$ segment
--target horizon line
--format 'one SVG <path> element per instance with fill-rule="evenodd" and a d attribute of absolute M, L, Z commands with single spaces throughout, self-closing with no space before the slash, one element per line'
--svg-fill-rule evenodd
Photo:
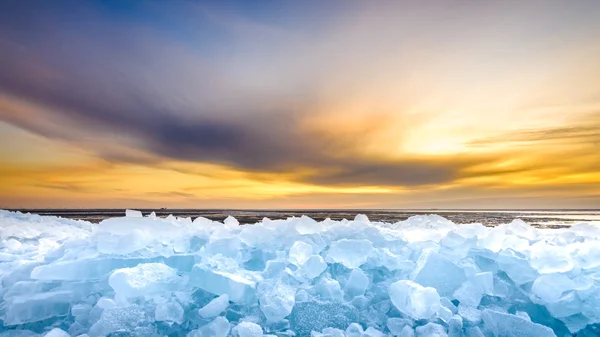
<path fill-rule="evenodd" d="M 45 208 L 4 208 L 0 207 L 0 210 L 13 211 L 69 211 L 73 210 L 104 211 L 136 210 L 141 211 L 247 211 L 254 212 L 265 211 L 269 212 L 276 211 L 367 211 L 371 212 L 376 211 L 600 211 L 600 208 L 269 208 L 261 209 L 239 208 L 134 208 Z"/>

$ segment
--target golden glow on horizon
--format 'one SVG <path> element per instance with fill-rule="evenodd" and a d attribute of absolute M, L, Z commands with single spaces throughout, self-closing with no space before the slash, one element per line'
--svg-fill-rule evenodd
<path fill-rule="evenodd" d="M 461 188 L 474 191 L 485 190 L 536 188 L 560 186 L 562 191 L 558 196 L 582 196 L 597 193 L 597 187 L 600 183 L 600 173 L 591 166 L 599 159 L 590 152 L 588 157 L 577 155 L 571 166 L 568 158 L 559 158 L 564 148 L 580 148 L 575 144 L 565 143 L 544 156 L 532 154 L 532 146 L 523 151 L 506 152 L 511 146 L 493 143 L 488 149 L 502 149 L 498 153 L 498 160 L 465 168 L 453 182 L 432 186 L 409 188 L 382 186 L 321 186 L 297 181 L 296 177 L 288 172 L 280 174 L 244 172 L 218 165 L 169 161 L 149 166 L 126 164 L 112 164 L 83 155 L 79 158 L 72 156 L 65 163 L 51 162 L 11 162 L 11 157 L 4 156 L 0 174 L 3 178 L 0 198 L 6 207 L 69 207 L 73 205 L 84 207 L 115 205 L 115 199 L 122 199 L 117 205 L 135 204 L 142 200 L 142 205 L 203 207 L 205 200 L 208 208 L 223 205 L 232 205 L 242 209 L 250 201 L 264 201 L 267 206 L 274 200 L 314 195 L 314 203 L 301 202 L 273 203 L 276 207 L 318 208 L 329 207 L 378 207 L 379 203 L 367 203 L 347 202 L 340 205 L 328 200 L 328 195 L 355 194 L 364 196 L 367 200 L 374 195 L 388 195 L 403 205 L 416 190 L 427 190 L 435 197 L 437 191 Z M 431 151 L 424 145 L 421 156 L 432 157 L 446 157 L 460 152 L 468 154 L 468 148 Z M 36 136 L 22 131 L 4 134 L 28 140 L 44 141 Z M 72 145 L 57 143 L 53 150 L 68 149 Z M 586 164 L 586 157 L 590 168 L 586 173 L 578 167 Z M 77 153 L 72 149 L 64 153 Z M 583 189 L 581 183 L 589 186 Z M 485 152 L 478 148 L 475 152 Z M 539 145 L 535 149 L 546 147 Z"/>
<path fill-rule="evenodd" d="M 74 77 L 80 69 L 95 69 L 96 63 L 73 68 L 56 66 L 17 43 L 25 51 L 24 71 L 1 89 L 15 81 L 14 92 L 0 92 L 0 207 L 131 207 L 270 208 L 517 207 L 600 207 L 600 41 L 591 18 L 566 22 L 560 16 L 576 4 L 537 7 L 524 4 L 520 11 L 502 2 L 474 4 L 456 12 L 399 2 L 388 9 L 372 6 L 341 14 L 314 34 L 237 18 L 215 11 L 213 19 L 233 43 L 206 55 L 198 53 L 198 45 L 172 40 L 154 27 L 121 26 L 137 44 L 104 67 L 118 80 L 97 80 L 95 71 Z M 239 143 L 232 141 L 231 156 L 220 156 L 221 147 L 187 129 L 206 120 L 230 127 L 215 131 L 234 137 L 243 132 L 235 122 L 255 124 Z M 275 163 L 269 166 L 236 159 L 259 146 L 267 148 L 279 142 L 298 151 L 281 160 L 266 156 Z M 53 88 L 63 85 L 67 94 L 80 83 L 91 84 L 78 94 L 89 95 L 81 106 L 64 97 L 55 100 Z M 106 50 L 99 40 L 81 44 L 57 33 L 85 56 L 86 51 Z M 176 152 L 178 143 L 161 146 L 180 135 L 172 130 L 189 132 L 191 151 Z M 155 119 L 159 121 L 142 129 L 114 127 L 122 117 L 125 124 Z M 110 119 L 95 118 L 114 107 Z M 148 63 L 138 56 L 152 50 Z M 198 127 L 197 133 L 211 134 L 212 129 Z M 144 117 L 126 119 L 130 110 Z M 274 146 L 274 153 L 284 158 L 287 154 Z M 279 131 L 261 138 L 270 128 Z M 96 130 L 97 119 L 107 124 Z M 172 129 L 159 129 L 172 121 Z M 165 132 L 154 139 L 156 129 Z M 86 113 L 73 113 L 78 107 Z"/>
<path fill-rule="evenodd" d="M 262 201 L 266 207 L 377 207 L 383 203 L 355 202 L 336 203 L 327 197 L 348 194 L 363 195 L 367 201 L 375 195 L 387 196 L 398 205 L 405 204 L 417 190 L 427 190 L 433 200 L 440 190 L 469 189 L 475 194 L 484 190 L 542 188 L 558 186 L 561 191 L 558 196 L 576 196 L 597 195 L 600 184 L 600 172 L 596 169 L 598 162 L 598 145 L 578 138 L 577 128 L 597 125 L 597 116 L 589 113 L 590 106 L 570 108 L 581 113 L 573 114 L 567 124 L 561 114 L 554 123 L 550 118 L 545 118 L 535 130 L 549 130 L 549 139 L 539 138 L 536 133 L 520 135 L 521 129 L 506 124 L 494 129 L 498 116 L 490 122 L 475 113 L 461 112 L 466 123 L 449 122 L 458 115 L 452 113 L 409 125 L 402 124 L 402 118 L 389 114 L 371 118 L 360 109 L 344 118 L 337 114 L 320 113 L 306 121 L 305 128 L 326 134 L 331 141 L 345 143 L 348 153 L 332 153 L 332 156 L 375 155 L 387 160 L 399 157 L 446 161 L 482 159 L 482 163 L 464 166 L 453 181 L 436 185 L 409 187 L 348 185 L 343 187 L 310 184 L 298 179 L 307 174 L 319 174 L 306 168 L 279 173 L 246 172 L 220 165 L 160 160 L 147 165 L 105 162 L 67 141 L 53 141 L 1 122 L 3 145 L 0 160 L 2 164 L 0 199 L 3 207 L 86 207 L 115 205 L 115 199 L 124 200 L 117 205 L 137 204 L 201 207 L 207 202 L 208 207 L 225 207 L 232 205 L 242 209 L 250 201 Z M 576 130 L 561 138 L 553 140 L 553 128 L 569 128 Z M 314 202 L 298 202 L 293 198 L 314 196 Z M 520 113 L 516 110 L 508 116 L 515 119 Z M 290 198 L 291 202 L 277 203 L 283 199 Z M 585 129 L 581 135 L 587 136 Z"/>
<path fill-rule="evenodd" d="M 365 194 L 398 193 L 402 190 L 375 186 L 349 187 L 334 187 L 311 185 L 282 180 L 272 177 L 268 180 L 253 180 L 245 173 L 213 165 L 197 165 L 173 162 L 161 164 L 175 169 L 123 164 L 113 165 L 97 161 L 77 166 L 42 167 L 27 165 L 3 165 L 0 171 L 3 181 L 2 197 L 10 196 L 14 201 L 33 196 L 40 198 L 75 200 L 81 197 L 83 202 L 89 202 L 97 199 L 109 201 L 115 197 L 134 200 L 139 199 L 170 204 L 183 201 L 199 203 L 197 207 L 201 206 L 202 200 L 225 200 L 229 199 L 246 200 L 265 200 L 292 195 L 313 194 Z M 190 168 L 202 171 L 203 175 L 187 172 Z"/>

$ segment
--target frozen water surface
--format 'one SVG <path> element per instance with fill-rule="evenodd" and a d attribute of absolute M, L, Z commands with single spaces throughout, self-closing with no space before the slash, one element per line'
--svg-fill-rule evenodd
<path fill-rule="evenodd" d="M 457 224 L 438 215 L 418 215 L 393 223 L 370 221 L 371 214 L 354 216 L 349 220 L 314 220 L 306 216 L 277 220 L 264 219 L 255 224 L 243 225 L 233 216 L 220 222 L 204 218 L 146 216 L 141 212 L 130 210 L 125 216 L 106 219 L 98 223 L 0 210 L 0 336 L 249 336 L 379 337 L 384 336 L 600 336 L 600 229 L 595 224 L 583 223 L 560 229 L 537 228 L 518 219 L 492 228 L 477 224 Z"/>

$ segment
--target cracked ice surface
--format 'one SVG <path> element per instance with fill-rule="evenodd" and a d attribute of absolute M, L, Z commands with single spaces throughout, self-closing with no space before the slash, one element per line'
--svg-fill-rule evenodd
<path fill-rule="evenodd" d="M 456 225 L 438 215 L 417 216 L 395 223 L 370 222 L 363 214 L 352 220 L 317 222 L 307 217 L 263 221 L 253 225 L 241 225 L 231 216 L 222 223 L 204 219 L 143 217 L 140 212 L 128 211 L 126 217 L 107 219 L 96 225 L 87 222 L 4 211 L 0 212 L 0 336 L 316 336 L 328 337 L 381 336 L 600 336 L 600 228 L 584 223 L 561 229 L 536 229 L 519 220 L 490 229 L 479 224 Z"/>

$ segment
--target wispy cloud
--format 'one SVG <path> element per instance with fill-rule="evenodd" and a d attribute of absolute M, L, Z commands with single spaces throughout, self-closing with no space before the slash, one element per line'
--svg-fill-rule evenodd
<path fill-rule="evenodd" d="M 586 144 L 594 146 L 600 146 L 600 113 L 595 113 L 587 116 L 579 117 L 573 121 L 571 125 L 554 127 L 538 128 L 534 128 L 514 131 L 499 135 L 474 140 L 468 145 L 475 146 L 486 146 L 495 144 L 520 143 L 524 145 L 530 146 L 534 143 Z"/>
<path fill-rule="evenodd" d="M 227 71 L 215 71 L 214 64 L 189 49 L 126 23 L 106 25 L 92 21 L 90 25 L 106 34 L 115 33 L 110 39 L 84 39 L 73 35 L 71 24 L 60 23 L 60 14 L 30 28 L 32 34 L 22 37 L 31 43 L 13 47 L 15 37 L 7 36 L 2 41 L 5 52 L 0 67 L 0 90 L 5 93 L 5 106 L 13 104 L 0 115 L 3 120 L 47 137 L 76 143 L 80 141 L 105 159 L 146 164 L 158 158 L 214 163 L 255 172 L 290 172 L 310 169 L 315 173 L 298 177 L 304 181 L 319 184 L 384 185 L 415 185 L 441 183 L 453 179 L 461 163 L 443 165 L 437 161 L 409 158 L 371 158 L 360 153 L 360 145 L 370 134 L 380 132 L 380 128 L 372 130 L 360 129 L 340 134 L 334 124 L 318 130 L 306 128 L 306 121 L 318 115 L 319 99 L 309 98 L 315 93 L 314 89 L 297 87 L 298 77 L 280 78 L 292 86 L 287 88 L 270 88 L 265 98 L 264 88 L 247 87 L 242 74 L 232 82 Z M 46 28 L 64 48 L 56 49 L 44 42 Z M 9 101 L 14 100 L 27 101 L 27 106 Z M 262 83 L 259 74 L 252 85 Z M 293 87 L 293 97 L 285 93 Z M 158 52 L 160 57 L 151 56 Z"/>
<path fill-rule="evenodd" d="M 592 183 L 599 141 L 600 117 L 573 110 L 569 119 L 555 109 L 572 107 L 559 102 L 590 103 L 589 98 L 600 94 L 597 40 L 599 5 L 593 2 L 564 3 L 552 0 L 543 6 L 515 2 L 465 4 L 459 1 L 418 3 L 399 2 L 374 5 L 362 2 L 283 4 L 253 12 L 217 4 L 181 3 L 176 4 L 146 3 L 126 4 L 71 1 L 52 3 L 4 2 L 0 4 L 0 121 L 53 141 L 84 149 L 103 165 L 120 167 L 97 173 L 125 181 L 139 173 L 120 166 L 144 168 L 149 176 L 166 173 L 171 177 L 194 180 L 187 185 L 210 187 L 211 194 L 220 181 L 228 181 L 228 194 L 238 187 L 262 196 L 301 195 L 310 192 L 331 196 L 334 191 L 385 191 L 391 195 L 407 189 L 431 191 L 430 200 L 441 190 L 453 190 L 458 185 L 482 189 L 505 185 Z M 55 173 L 37 187 L 76 193 L 88 192 L 65 178 L 66 172 Z M 181 183 L 169 193 L 138 182 L 127 187 L 157 197 L 192 197 Z M 527 108 L 532 103 L 556 107 L 552 112 Z M 40 176 L 28 171 L 18 177 L 25 182 Z M 566 149 L 572 158 L 556 158 Z M 91 177 L 74 169 L 84 180 Z"/>

